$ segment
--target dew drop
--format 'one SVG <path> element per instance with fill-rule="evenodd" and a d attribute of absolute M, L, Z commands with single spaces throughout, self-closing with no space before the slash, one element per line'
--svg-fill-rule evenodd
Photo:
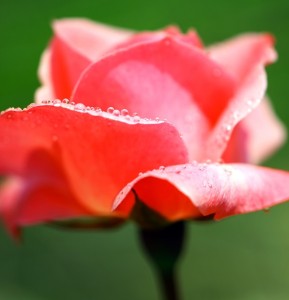
<path fill-rule="evenodd" d="M 115 116 L 120 116 L 120 111 L 116 109 L 115 109 L 112 114 Z"/>
<path fill-rule="evenodd" d="M 114 110 L 114 108 L 112 107 L 108 107 L 107 112 L 108 113 L 113 114 Z"/>
<path fill-rule="evenodd" d="M 164 166 L 160 166 L 159 169 L 160 171 L 164 171 L 165 169 L 165 167 Z"/>
<path fill-rule="evenodd" d="M 247 103 L 250 107 L 251 106 L 253 105 L 253 101 L 249 99 L 248 101 L 247 99 Z"/>
<path fill-rule="evenodd" d="M 129 113 L 127 109 L 122 109 L 120 113 L 122 114 L 120 115 L 125 117 L 128 116 Z"/>
<path fill-rule="evenodd" d="M 85 105 L 81 103 L 77 103 L 76 105 L 75 103 L 74 109 L 75 111 L 79 111 L 82 112 L 86 110 L 86 106 Z"/>
<path fill-rule="evenodd" d="M 66 98 L 62 100 L 62 103 L 65 104 L 69 104 L 69 100 Z"/>
<path fill-rule="evenodd" d="M 231 125 L 226 125 L 225 127 L 226 131 L 231 131 L 232 127 Z"/>
<path fill-rule="evenodd" d="M 57 107 L 61 106 L 62 103 L 61 100 L 57 99 L 53 101 L 53 105 Z"/>

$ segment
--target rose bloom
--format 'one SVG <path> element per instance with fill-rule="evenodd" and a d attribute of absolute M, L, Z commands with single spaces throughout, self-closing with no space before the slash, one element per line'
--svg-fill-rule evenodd
<path fill-rule="evenodd" d="M 261 167 L 250 164 L 259 162 L 273 152 L 284 140 L 284 129 L 274 115 L 268 100 L 264 98 L 267 84 L 264 66 L 277 58 L 273 48 L 274 40 L 269 34 L 245 34 L 205 49 L 194 29 L 183 35 L 175 26 L 160 31 L 136 33 L 99 24 L 83 19 L 66 19 L 53 22 L 54 36 L 41 59 L 39 74 L 42 85 L 36 92 L 36 103 L 23 110 L 10 108 L 2 113 L 0 119 L 0 172 L 4 178 L 0 192 L 0 212 L 7 229 L 16 236 L 21 227 L 46 222 L 71 220 L 70 226 L 76 225 L 92 227 L 116 225 L 129 218 L 154 226 L 158 218 L 168 222 L 210 216 L 217 219 L 267 208 L 289 199 L 289 172 Z"/>

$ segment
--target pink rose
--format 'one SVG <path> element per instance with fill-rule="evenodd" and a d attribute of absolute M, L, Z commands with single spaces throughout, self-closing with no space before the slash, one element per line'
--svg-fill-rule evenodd
<path fill-rule="evenodd" d="M 196 32 L 191 30 L 185 36 L 174 27 L 154 32 L 137 33 L 118 29 L 80 19 L 65 19 L 53 23 L 54 37 L 43 55 L 39 69 L 42 86 L 36 93 L 36 104 L 24 110 L 10 109 L 2 113 L 0 120 L 0 168 L 1 174 L 7 177 L 0 191 L 0 212 L 9 230 L 15 234 L 20 227 L 38 223 L 82 217 L 92 217 L 102 226 L 125 220 L 131 216 L 136 201 L 135 196 L 148 207 L 170 222 L 210 215 L 217 219 L 270 207 L 289 198 L 289 172 L 254 166 L 247 163 L 259 162 L 276 149 L 284 141 L 284 129 L 272 112 L 269 101 L 264 98 L 267 84 L 264 66 L 276 59 L 272 37 L 267 34 L 247 34 L 205 49 Z M 69 98 L 71 102 L 55 100 Z"/>

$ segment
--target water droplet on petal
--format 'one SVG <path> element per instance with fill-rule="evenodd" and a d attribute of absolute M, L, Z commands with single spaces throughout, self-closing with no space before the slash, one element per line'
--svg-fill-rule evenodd
<path fill-rule="evenodd" d="M 113 115 L 116 116 L 120 116 L 120 111 L 116 109 L 113 111 Z"/>
<path fill-rule="evenodd" d="M 160 166 L 159 169 L 160 171 L 164 171 L 165 169 L 165 167 L 164 166 Z"/>
<path fill-rule="evenodd" d="M 231 125 L 226 125 L 225 127 L 226 131 L 231 131 L 232 127 Z"/>
<path fill-rule="evenodd" d="M 248 101 L 247 99 L 247 103 L 250 107 L 251 106 L 253 105 L 253 101 L 249 99 Z"/>
<path fill-rule="evenodd" d="M 78 103 L 74 105 L 74 110 L 77 111 L 82 112 L 86 110 L 86 106 L 85 105 L 81 103 Z"/>
<path fill-rule="evenodd" d="M 125 115 L 126 117 L 129 113 L 127 109 L 122 109 L 121 111 L 121 115 L 125 117 Z"/>
<path fill-rule="evenodd" d="M 69 100 L 66 98 L 62 100 L 62 103 L 65 104 L 69 104 Z"/>
<path fill-rule="evenodd" d="M 112 114 L 114 112 L 114 108 L 112 107 L 108 107 L 107 112 L 108 113 Z"/>
<path fill-rule="evenodd" d="M 53 102 L 53 105 L 57 107 L 60 107 L 62 103 L 61 100 L 57 99 L 56 98 Z"/>

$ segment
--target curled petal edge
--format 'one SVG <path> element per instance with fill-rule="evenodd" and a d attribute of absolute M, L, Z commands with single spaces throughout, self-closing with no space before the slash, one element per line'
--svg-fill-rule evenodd
<path fill-rule="evenodd" d="M 200 218 L 198 217 L 213 215 L 215 220 L 217 220 L 234 215 L 241 214 L 267 209 L 272 206 L 286 201 L 289 197 L 289 173 L 284 171 L 244 164 L 195 163 L 173 166 L 162 169 L 149 171 L 141 175 L 129 184 L 120 192 L 115 201 L 113 206 L 113 210 L 118 210 L 130 215 L 135 203 L 132 191 L 137 194 L 139 199 L 146 205 L 170 221 L 176 221 L 183 219 Z"/>

